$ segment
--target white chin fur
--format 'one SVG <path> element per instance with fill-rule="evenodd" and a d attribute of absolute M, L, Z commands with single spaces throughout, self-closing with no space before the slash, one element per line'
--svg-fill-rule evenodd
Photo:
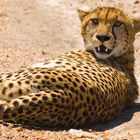
<path fill-rule="evenodd" d="M 90 43 L 86 45 L 85 46 L 86 50 L 92 51 L 93 49 L 93 45 L 94 44 Z"/>

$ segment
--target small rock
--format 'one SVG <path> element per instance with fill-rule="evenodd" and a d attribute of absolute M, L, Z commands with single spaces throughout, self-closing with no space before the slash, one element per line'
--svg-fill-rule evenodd
<path fill-rule="evenodd" d="M 91 132 L 85 132 L 81 130 L 71 129 L 68 131 L 71 135 L 78 137 L 79 138 L 90 138 L 95 139 L 99 138 L 99 137 L 95 135 L 90 133 Z"/>
<path fill-rule="evenodd" d="M 21 127 L 17 127 L 16 129 L 18 132 L 23 131 L 23 128 Z"/>

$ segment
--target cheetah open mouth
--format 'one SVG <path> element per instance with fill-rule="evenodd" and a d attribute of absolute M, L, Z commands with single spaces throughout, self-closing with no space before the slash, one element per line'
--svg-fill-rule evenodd
<path fill-rule="evenodd" d="M 95 48 L 96 52 L 103 54 L 110 54 L 112 51 L 112 49 L 110 49 L 104 46 L 105 45 L 100 45 L 100 46 Z"/>

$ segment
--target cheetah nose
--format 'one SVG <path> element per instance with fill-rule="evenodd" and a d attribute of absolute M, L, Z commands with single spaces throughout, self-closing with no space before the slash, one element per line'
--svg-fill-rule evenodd
<path fill-rule="evenodd" d="M 108 35 L 96 35 L 96 38 L 102 42 L 108 41 L 110 38 L 110 36 Z"/>

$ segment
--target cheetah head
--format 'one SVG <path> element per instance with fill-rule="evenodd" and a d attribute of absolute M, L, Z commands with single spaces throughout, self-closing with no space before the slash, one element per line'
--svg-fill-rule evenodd
<path fill-rule="evenodd" d="M 121 11 L 115 8 L 111 7 L 101 7 L 89 12 L 85 12 L 80 10 L 78 10 L 80 19 L 82 24 L 82 28 L 81 32 L 83 37 L 86 49 L 87 50 L 92 52 L 96 55 L 95 56 L 101 59 L 106 59 L 110 57 L 110 56 L 117 57 L 121 56 L 123 54 L 129 50 L 133 43 L 135 35 L 139 30 L 140 32 L 140 18 L 139 20 L 133 19 L 130 18 Z"/>

